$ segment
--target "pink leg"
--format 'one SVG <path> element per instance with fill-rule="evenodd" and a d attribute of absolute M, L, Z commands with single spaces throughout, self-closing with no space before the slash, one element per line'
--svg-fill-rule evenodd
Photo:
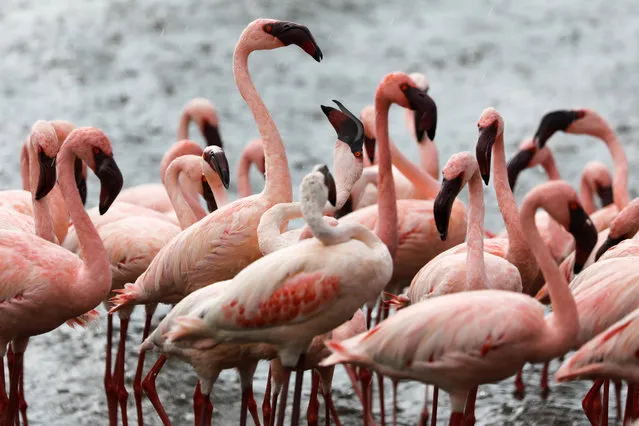
<path fill-rule="evenodd" d="M 282 386 L 280 401 L 279 403 L 280 407 L 277 417 L 277 426 L 283 426 L 286 409 L 287 403 L 287 399 L 290 376 L 291 371 L 289 368 L 285 368 L 285 377 Z M 276 393 L 274 393 L 274 398 L 276 397 Z M 275 403 L 274 406 L 274 413 L 275 411 Z"/>
<path fill-rule="evenodd" d="M 425 392 L 424 403 L 422 411 L 420 415 L 420 419 L 418 424 L 421 426 L 426 426 L 428 422 L 429 415 L 428 406 L 429 401 L 428 394 L 428 385 L 426 385 L 425 388 Z"/>
<path fill-rule="evenodd" d="M 296 376 L 294 394 L 293 406 L 292 413 L 291 426 L 298 426 L 299 422 L 301 401 L 302 383 L 303 385 L 304 366 L 306 357 L 304 353 L 299 356 L 298 365 L 296 369 Z"/>
<path fill-rule="evenodd" d="M 454 412 L 450 415 L 449 426 L 463 426 L 464 418 L 464 413 Z"/>
<path fill-rule="evenodd" d="M 324 411 L 327 418 L 329 418 L 329 410 L 330 412 L 330 416 L 333 420 L 336 426 L 343 426 L 340 420 L 335 406 L 333 400 L 331 391 L 323 393 L 325 404 L 328 408 Z M 330 421 L 331 420 L 326 420 L 326 426 L 330 425 Z"/>
<path fill-rule="evenodd" d="M 616 409 L 617 421 L 621 421 L 621 400 L 622 386 L 622 382 L 619 380 L 613 380 L 615 390 L 616 404 Z"/>
<path fill-rule="evenodd" d="M 250 413 L 254 423 L 257 426 L 261 426 L 256 401 L 254 397 L 252 383 L 248 389 L 247 388 L 248 398 L 248 407 L 249 413 Z"/>
<path fill-rule="evenodd" d="M 171 426 L 171 423 L 157 393 L 155 381 L 159 373 L 166 362 L 168 358 L 164 355 L 160 355 L 155 363 L 142 382 L 142 387 L 154 407 L 164 426 Z"/>
<path fill-rule="evenodd" d="M 378 391 L 380 408 L 381 426 L 385 426 L 385 420 L 384 387 L 384 376 L 378 372 L 376 372 L 377 381 L 378 385 Z"/>
<path fill-rule="evenodd" d="M 107 338 L 105 364 L 104 385 L 107 400 L 107 404 L 109 416 L 109 426 L 117 426 L 117 394 L 113 383 L 112 368 L 112 343 L 113 321 L 113 314 L 107 314 Z"/>
<path fill-rule="evenodd" d="M 543 400 L 547 399 L 550 392 L 550 389 L 548 383 L 548 376 L 549 362 L 545 362 L 543 367 L 541 377 L 541 396 Z"/>
<path fill-rule="evenodd" d="M 272 414 L 270 418 L 270 423 L 267 425 L 264 426 L 275 426 L 275 419 L 277 412 L 277 406 L 279 397 L 279 393 L 276 389 L 273 393 L 271 401 L 272 403 Z"/>
<path fill-rule="evenodd" d="M 19 402 L 19 408 L 22 418 L 23 426 L 28 426 L 27 411 L 28 405 L 25 399 L 24 394 L 24 364 L 22 364 L 19 373 L 19 386 L 18 390 Z"/>
<path fill-rule="evenodd" d="M 639 418 L 639 388 L 635 383 L 634 388 L 635 392 L 632 404 L 633 404 L 633 419 Z"/>
<path fill-rule="evenodd" d="M 479 387 L 475 387 L 468 392 L 465 410 L 464 414 L 465 418 L 465 426 L 474 426 L 476 420 L 474 415 L 475 409 L 475 405 L 478 388 Z"/>
<path fill-rule="evenodd" d="M 352 366 L 354 365 L 347 364 L 343 364 L 344 367 L 350 380 L 354 390 L 360 401 L 363 405 L 363 398 L 361 388 L 360 388 L 355 367 Z"/>
<path fill-rule="evenodd" d="M 141 383 L 146 351 L 144 351 L 139 353 L 137 366 L 133 384 L 136 407 L 138 426 L 144 426 L 142 404 L 142 385 Z M 147 310 L 142 340 L 144 342 L 150 333 L 151 321 L 153 312 L 148 312 Z"/>
<path fill-rule="evenodd" d="M 128 426 L 127 407 L 128 393 L 125 386 L 124 379 L 125 350 L 127 330 L 128 328 L 129 319 L 120 318 L 120 339 L 119 343 L 114 375 L 114 384 L 116 389 L 121 410 L 122 420 L 123 426 Z"/>
<path fill-rule="evenodd" d="M 398 381 L 394 379 L 392 379 L 392 390 L 393 410 L 393 417 L 392 415 L 393 426 L 397 426 L 397 391 Z"/>
<path fill-rule="evenodd" d="M 597 379 L 582 401 L 582 406 L 585 414 L 588 419 L 592 425 L 598 425 L 601 411 L 600 407 L 598 406 L 600 403 L 600 389 L 604 381 L 601 379 Z"/>
<path fill-rule="evenodd" d="M 608 426 L 608 416 L 609 394 L 609 380 L 605 380 L 604 383 L 604 389 L 603 402 L 602 411 L 601 426 Z"/>
<path fill-rule="evenodd" d="M 6 392 L 5 377 L 4 356 L 0 360 L 0 418 L 4 417 L 7 408 L 8 402 L 8 396 Z"/>
<path fill-rule="evenodd" d="M 635 384 L 631 383 L 628 383 L 628 386 L 625 411 L 624 414 L 623 425 L 625 426 L 630 424 L 633 419 L 634 415 L 635 390 L 636 390 Z"/>
<path fill-rule="evenodd" d="M 431 420 L 431 426 L 436 426 L 437 420 L 437 415 L 438 395 L 438 387 L 434 385 L 433 392 L 433 404 Z"/>
<path fill-rule="evenodd" d="M 205 414 L 204 421 L 201 426 L 210 426 L 212 423 L 212 416 L 214 407 L 209 394 L 205 395 L 204 394 L 205 400 Z"/>
<path fill-rule="evenodd" d="M 271 369 L 269 364 L 268 376 L 267 374 L 267 380 L 262 408 L 263 420 L 265 426 L 270 426 L 270 422 L 272 411 L 270 400 L 271 396 Z"/>
<path fill-rule="evenodd" d="M 308 426 L 318 426 L 318 420 L 319 402 L 318 398 L 319 384 L 320 381 L 318 372 L 311 371 L 311 375 L 312 381 L 311 390 L 307 412 L 307 422 Z"/>
<path fill-rule="evenodd" d="M 369 426 L 369 416 L 372 416 L 371 407 L 371 400 L 370 387 L 372 375 L 366 368 L 360 367 L 360 372 L 359 374 L 362 385 L 363 402 L 364 420 L 364 425 Z"/>
<path fill-rule="evenodd" d="M 205 416 L 205 409 L 203 409 L 204 403 L 204 398 L 201 392 L 201 388 L 200 381 L 198 380 L 193 396 L 193 404 L 194 422 L 194 426 L 200 426 L 204 420 Z"/>
<path fill-rule="evenodd" d="M 518 372 L 515 379 L 515 385 L 514 398 L 518 400 L 523 400 L 523 399 L 525 395 L 525 385 L 523 381 L 523 366 Z"/>
<path fill-rule="evenodd" d="M 18 394 L 19 374 L 23 359 L 23 353 L 14 353 L 12 359 L 12 367 L 10 373 L 10 386 L 9 401 L 6 419 L 4 424 L 9 425 L 13 425 L 17 419 L 19 400 Z"/>

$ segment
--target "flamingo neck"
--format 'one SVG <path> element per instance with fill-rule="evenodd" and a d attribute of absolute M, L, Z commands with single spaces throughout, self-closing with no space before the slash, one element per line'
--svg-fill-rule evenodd
<path fill-rule="evenodd" d="M 252 189 L 250 181 L 250 171 L 251 161 L 248 156 L 247 152 L 243 152 L 240 158 L 238 166 L 237 177 L 237 184 L 238 196 L 241 198 L 246 197 L 252 195 Z"/>
<path fill-rule="evenodd" d="M 392 157 L 392 162 L 397 168 L 417 189 L 427 199 L 435 199 L 440 188 L 439 182 L 429 174 L 422 169 L 405 156 L 396 146 L 393 142 L 389 140 L 390 150 Z M 427 141 L 423 143 L 431 143 Z"/>
<path fill-rule="evenodd" d="M 439 163 L 438 152 L 437 147 L 434 142 L 427 138 L 423 142 L 418 145 L 419 150 L 420 164 L 421 168 L 425 171 L 436 180 L 439 176 Z"/>
<path fill-rule="evenodd" d="M 548 152 L 547 157 L 544 162 L 540 163 L 545 172 L 549 180 L 562 180 L 556 164 L 554 157 L 551 152 Z"/>
<path fill-rule="evenodd" d="M 164 180 L 164 184 L 176 214 L 181 228 L 185 229 L 193 224 L 206 215 L 202 207 L 193 205 L 193 199 L 190 204 L 184 195 L 183 191 L 179 183 L 179 177 L 183 170 L 182 163 L 177 159 L 169 166 L 165 174 Z M 196 216 L 199 212 L 200 217 Z"/>
<path fill-rule="evenodd" d="M 375 124 L 379 156 L 378 169 L 378 219 L 376 232 L 378 236 L 387 247 L 392 257 L 394 259 L 398 243 L 398 233 L 397 228 L 398 224 L 396 198 L 394 181 L 392 171 L 392 162 L 388 123 L 388 115 L 390 107 L 390 103 L 378 89 L 375 100 Z"/>
<path fill-rule="evenodd" d="M 30 153 L 28 156 L 29 168 L 30 186 L 32 198 L 34 220 L 35 224 L 35 231 L 36 235 L 50 242 L 56 243 L 56 236 L 49 208 L 48 195 L 37 201 L 35 195 L 40 175 L 39 170 L 38 157 L 35 146 L 30 144 Z"/>
<path fill-rule="evenodd" d="M 623 147 L 618 140 L 616 134 L 606 123 L 605 129 L 599 137 L 605 142 L 612 156 L 614 166 L 613 185 L 613 196 L 614 202 L 620 212 L 630 201 L 627 185 L 628 185 L 628 161 Z"/>
<path fill-rule="evenodd" d="M 530 263 L 531 254 L 521 227 L 517 205 L 508 180 L 508 175 L 504 147 L 503 131 L 497 137 L 493 147 L 493 155 L 494 179 L 493 184 L 496 194 L 499 209 L 503 217 L 509 240 L 508 247 L 507 260 L 515 265 L 521 274 L 525 292 L 527 286 L 536 278 L 537 273 L 536 267 Z"/>
<path fill-rule="evenodd" d="M 467 259 L 466 285 L 468 290 L 478 290 L 487 288 L 488 279 L 485 271 L 484 252 L 484 221 L 485 209 L 482 182 L 478 169 L 472 176 L 469 182 L 469 203 L 466 239 L 468 249 L 466 253 Z"/>
<path fill-rule="evenodd" d="M 160 177 L 163 184 L 164 182 L 165 175 L 168 168 L 175 159 L 185 155 L 192 155 L 201 156 L 203 151 L 199 145 L 193 141 L 186 139 L 182 139 L 175 143 L 167 150 L 162 159 L 160 165 Z"/>
<path fill-rule="evenodd" d="M 594 183 L 589 178 L 586 173 L 583 173 L 581 178 L 580 187 L 580 198 L 584 209 L 589 216 L 597 210 L 595 203 L 594 196 L 594 189 L 592 186 Z"/>
<path fill-rule="evenodd" d="M 189 125 L 191 120 L 191 116 L 190 115 L 187 111 L 183 111 L 182 115 L 181 115 L 179 124 L 178 129 L 177 139 L 179 140 L 188 139 L 189 131 Z"/>
<path fill-rule="evenodd" d="M 23 189 L 27 191 L 31 191 L 31 178 L 30 171 L 29 150 L 28 139 L 23 145 L 21 150 L 20 159 L 20 170 L 23 188 Z"/>
<path fill-rule="evenodd" d="M 244 40 L 242 37 L 236 46 L 233 61 L 233 69 L 236 84 L 241 95 L 249 107 L 257 124 L 259 133 L 263 143 L 265 158 L 265 183 L 264 194 L 271 204 L 292 202 L 292 185 L 285 148 L 277 128 L 268 110 L 259 95 L 251 79 L 248 69 L 248 55 L 252 51 L 244 46 Z"/>
<path fill-rule="evenodd" d="M 571 347 L 578 334 L 579 326 L 577 307 L 569 288 L 568 282 L 557 266 L 555 260 L 543 241 L 535 224 L 535 213 L 540 204 L 538 199 L 532 199 L 522 206 L 521 219 L 521 224 L 526 233 L 528 243 L 547 284 L 553 312 L 551 319 L 547 324 L 550 338 L 542 350 L 553 358 L 562 354 Z"/>
<path fill-rule="evenodd" d="M 208 184 L 211 189 L 217 205 L 219 209 L 229 203 L 228 194 L 219 174 L 212 172 L 204 173 L 204 175 Z M 207 168 L 211 169 L 209 167 L 202 158 L 201 163 L 202 169 Z"/>
<path fill-rule="evenodd" d="M 298 202 L 281 203 L 274 206 L 265 212 L 262 216 L 257 231 L 260 250 L 264 256 L 287 246 L 287 240 L 281 234 L 286 228 L 288 221 L 301 217 L 302 213 Z"/>
<path fill-rule="evenodd" d="M 111 285 L 111 279 L 106 280 L 102 277 L 110 276 L 111 272 L 106 250 L 99 235 L 84 208 L 76 185 L 74 173 L 75 150 L 76 146 L 84 142 L 81 138 L 67 141 L 62 146 L 58 155 L 58 183 L 69 212 L 71 220 L 74 225 L 82 255 L 85 277 L 96 278 L 98 282 L 103 282 L 109 288 L 97 288 L 93 279 L 89 279 L 84 281 L 88 287 L 83 293 L 92 294 L 107 294 Z"/>

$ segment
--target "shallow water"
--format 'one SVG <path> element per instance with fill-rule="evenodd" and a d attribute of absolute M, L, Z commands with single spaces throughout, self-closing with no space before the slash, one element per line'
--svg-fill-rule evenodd
<path fill-rule="evenodd" d="M 303 174 L 318 162 L 330 162 L 335 134 L 318 107 L 336 97 L 355 112 L 373 101 L 374 88 L 386 72 L 397 70 L 426 72 L 440 113 L 436 140 L 442 165 L 453 152 L 475 149 L 477 119 L 483 108 L 494 105 L 505 118 L 508 157 L 522 138 L 531 135 L 541 115 L 551 109 L 585 106 L 595 108 L 611 121 L 627 151 L 631 166 L 639 165 L 637 139 L 639 124 L 638 40 L 639 3 L 629 0 L 606 2 L 543 1 L 529 4 L 513 1 L 432 1 L 421 7 L 408 0 L 390 2 L 319 0 L 311 3 L 288 0 L 272 1 L 199 2 L 192 0 L 103 0 L 40 2 L 33 0 L 5 0 L 0 11 L 0 44 L 1 188 L 19 187 L 18 149 L 35 119 L 69 119 L 77 125 L 100 126 L 110 137 L 127 186 L 158 180 L 157 171 L 162 154 L 174 139 L 180 110 L 191 97 L 206 96 L 218 106 L 222 136 L 230 163 L 234 166 L 244 143 L 258 135 L 250 113 L 236 90 L 232 77 L 231 58 L 237 37 L 248 22 L 263 15 L 307 24 L 325 54 L 320 65 L 294 47 L 252 54 L 250 64 L 252 76 L 279 127 L 289 155 L 295 190 Z M 32 425 L 106 424 L 102 385 L 105 318 L 85 332 L 63 328 L 33 339 L 27 353 L 25 385 Z M 527 366 L 525 377 L 529 389 L 524 403 L 512 399 L 512 379 L 480 389 L 477 410 L 478 425 L 586 425 L 578 400 L 588 388 L 586 383 L 553 386 L 551 397 L 546 403 L 538 397 L 538 369 Z M 175 425 L 192 423 L 191 396 L 196 378 L 187 366 L 172 360 L 158 380 L 159 393 Z M 560 134 L 551 141 L 563 176 L 575 185 L 584 164 L 593 158 L 612 165 L 604 145 L 590 138 Z M 235 424 L 239 410 L 239 384 L 232 371 L 221 376 L 214 390 L 215 424 Z M 336 403 L 345 424 L 360 425 L 360 409 L 341 370 L 334 380 Z M 400 386 L 400 424 L 414 424 L 422 406 L 423 385 L 405 384 Z M 391 113 L 391 137 L 407 153 L 416 153 L 399 111 Z M 133 376 L 134 356 L 141 333 L 143 315 L 137 311 L 130 327 L 127 371 Z M 502 228 L 492 188 L 487 190 L 487 225 L 492 229 Z M 540 171 L 531 171 L 520 179 L 518 199 L 543 178 Z M 258 400 L 264 387 L 267 366 L 261 364 L 256 377 Z M 160 424 L 149 403 L 145 401 L 146 425 Z M 447 398 L 440 398 L 440 425 L 448 422 Z M 97 199 L 95 178 L 89 181 L 90 204 Z M 636 196 L 636 174 L 631 173 L 631 196 Z M 128 415 L 136 421 L 132 404 Z M 257 176 L 253 181 L 256 188 L 262 183 Z"/>

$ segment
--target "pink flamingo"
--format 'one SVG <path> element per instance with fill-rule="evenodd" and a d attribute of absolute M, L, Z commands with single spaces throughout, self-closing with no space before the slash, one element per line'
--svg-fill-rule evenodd
<path fill-rule="evenodd" d="M 11 340 L 15 355 L 14 367 L 11 372 L 11 390 L 6 424 L 13 424 L 17 403 L 18 373 L 21 369 L 26 342 L 29 337 L 50 331 L 72 318 L 80 316 L 96 307 L 108 294 L 111 284 L 111 273 L 103 244 L 84 210 L 75 180 L 74 163 L 76 156 L 85 162 L 96 174 L 101 182 L 100 206 L 102 211 L 106 211 L 122 187 L 122 176 L 113 158 L 111 145 L 107 137 L 96 128 L 81 128 L 73 131 L 60 149 L 57 159 L 59 170 L 59 183 L 71 217 L 78 227 L 82 246 L 86 249 L 84 261 L 61 247 L 33 235 L 11 231 L 0 231 L 0 245 L 1 255 L 0 281 L 3 291 L 2 318 L 0 322 L 0 355 L 4 355 L 7 343 Z"/>
<path fill-rule="evenodd" d="M 112 312 L 132 304 L 176 303 L 187 294 L 206 285 L 234 277 L 238 272 L 261 256 L 256 231 L 261 215 L 276 203 L 291 202 L 292 189 L 285 149 L 276 126 L 251 81 L 247 66 L 248 55 L 255 50 L 265 50 L 283 47 L 295 43 L 318 61 L 323 57 L 308 28 L 298 24 L 268 19 L 257 19 L 248 25 L 240 37 L 234 53 L 234 73 L 239 91 L 253 112 L 264 146 L 266 161 L 265 189 L 259 194 L 241 199 L 222 207 L 182 232 L 160 251 L 144 274 L 132 284 L 127 284 L 114 301 Z"/>
<path fill-rule="evenodd" d="M 209 306 L 203 318 L 188 317 L 178 322 L 171 340 L 183 339 L 192 334 L 204 333 L 219 343 L 230 341 L 245 342 L 249 341 L 275 343 L 283 366 L 289 368 L 304 364 L 304 353 L 314 336 L 333 329 L 348 319 L 362 304 L 374 302 L 392 275 L 392 256 L 397 246 L 397 205 L 395 200 L 388 133 L 388 112 L 391 104 L 414 108 L 421 103 L 421 92 L 406 74 L 397 72 L 386 75 L 377 88 L 375 103 L 377 112 L 376 124 L 380 154 L 380 192 L 378 237 L 366 227 L 356 223 L 341 223 L 335 228 L 323 222 L 322 211 L 329 193 L 335 194 L 334 185 L 325 166 L 319 167 L 303 180 L 301 197 L 304 216 L 316 238 L 308 239 L 270 254 L 248 266 L 233 279 L 232 290 L 224 294 L 213 306 Z M 299 370 L 296 377 L 292 423 L 297 424 L 302 376 Z M 269 278 L 258 289 L 250 286 L 256 275 Z M 363 378 L 365 407 L 367 406 L 370 377 Z M 288 384 L 286 379 L 282 392 L 284 408 Z M 281 408 L 278 423 L 282 425 L 284 412 Z M 330 203 L 335 204 L 337 195 L 333 195 Z"/>
<path fill-rule="evenodd" d="M 327 343 L 333 354 L 320 364 L 325 365 L 348 362 L 373 368 L 397 379 L 411 379 L 433 384 L 449 393 L 452 407 L 449 425 L 462 425 L 464 421 L 464 404 L 471 423 L 475 396 L 468 393 L 480 384 L 500 381 L 516 373 L 525 362 L 537 362 L 553 358 L 566 352 L 574 343 L 578 329 L 576 306 L 567 285 L 534 225 L 534 212 L 541 206 L 575 236 L 577 249 L 588 252 L 593 248 L 596 232 L 580 204 L 574 190 L 564 182 L 552 182 L 538 186 L 526 196 L 521 208 L 521 221 L 538 263 L 549 280 L 555 317 L 545 319 L 543 305 L 524 294 L 497 290 L 478 290 L 444 295 L 409 306 L 367 332 L 340 343 L 331 341 Z M 470 281 L 482 282 L 486 276 L 484 267 L 483 238 L 474 238 L 479 243 L 467 249 L 469 275 L 465 278 Z M 497 127 L 495 114 L 491 114 L 492 123 L 479 120 L 482 137 L 494 138 Z"/>
<path fill-rule="evenodd" d="M 191 120 L 195 122 L 205 139 L 207 146 L 216 146 L 223 147 L 218 128 L 218 117 L 214 106 L 209 100 L 202 98 L 195 98 L 188 102 L 182 113 L 178 129 L 178 142 L 189 138 L 188 128 Z M 119 201 L 142 206 L 164 213 L 169 213 L 174 210 L 165 188 L 163 184 L 149 183 L 124 189 L 119 196 Z M 160 177 L 163 182 L 165 169 L 179 155 L 184 155 L 188 154 L 201 155 L 203 151 L 199 147 L 189 151 L 173 152 L 172 156 L 165 155 L 160 166 Z"/>
<path fill-rule="evenodd" d="M 606 239 L 599 248 L 596 254 L 595 260 L 599 259 L 612 248 L 616 246 L 621 242 L 625 240 L 632 239 L 627 243 L 627 247 L 637 244 L 637 232 L 639 232 L 639 198 L 636 198 L 627 205 L 616 217 L 612 222 Z"/>
<path fill-rule="evenodd" d="M 629 381 L 628 389 L 624 425 L 636 416 L 636 384 L 639 380 L 639 363 L 637 362 L 636 349 L 639 345 L 639 309 L 636 309 L 622 319 L 584 344 L 572 357 L 564 362 L 555 374 L 556 380 L 560 382 L 589 379 L 601 382 L 610 378 Z M 607 425 L 608 412 L 604 409 L 602 425 Z M 605 398 L 603 405 L 607 406 Z"/>
<path fill-rule="evenodd" d="M 247 197 L 253 194 L 250 181 L 250 170 L 251 164 L 254 164 L 263 177 L 265 173 L 265 159 L 262 139 L 253 139 L 246 145 L 241 154 L 237 170 L 237 184 L 238 196 L 241 198 Z"/>
<path fill-rule="evenodd" d="M 133 215 L 100 225 L 97 230 L 104 243 L 112 270 L 112 293 L 138 278 L 147 268 L 159 251 L 180 232 L 181 228 L 164 220 L 148 216 Z M 228 163 L 222 149 L 214 145 L 206 148 L 202 156 L 188 155 L 178 156 L 167 169 L 164 181 L 179 218 L 183 230 L 207 215 L 198 203 L 188 203 L 187 198 L 196 199 L 197 191 L 202 191 L 202 176 L 204 176 L 219 198 L 220 205 L 224 205 L 227 201 L 225 189 L 229 183 Z M 107 339 L 105 376 L 104 381 L 111 424 L 117 423 L 117 403 L 120 403 L 123 423 L 128 424 L 126 407 L 128 396 L 124 382 L 125 346 L 129 321 L 134 305 L 118 312 L 120 323 L 120 337 L 115 367 L 111 373 L 111 355 L 112 313 L 107 316 Z M 144 357 L 139 357 L 134 384 L 138 423 L 142 425 L 141 395 L 141 385 Z M 149 334 L 150 322 L 155 306 L 148 307 L 144 332 L 144 338 Z M 180 190 L 179 180 L 193 193 L 190 197 Z M 107 310 L 113 306 L 105 302 Z"/>

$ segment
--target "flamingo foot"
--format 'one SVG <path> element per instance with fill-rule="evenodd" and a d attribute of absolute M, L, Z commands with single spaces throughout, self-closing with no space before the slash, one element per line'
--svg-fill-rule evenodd
<path fill-rule="evenodd" d="M 166 362 L 168 358 L 164 355 L 160 355 L 160 356 L 142 381 L 142 387 L 151 402 L 162 422 L 164 426 L 171 426 L 170 420 L 161 402 L 157 393 L 155 381 L 159 373 Z"/>
<path fill-rule="evenodd" d="M 523 381 L 523 366 L 518 372 L 515 378 L 515 389 L 513 395 L 515 399 L 519 400 L 523 400 L 525 396 L 525 385 Z"/>

